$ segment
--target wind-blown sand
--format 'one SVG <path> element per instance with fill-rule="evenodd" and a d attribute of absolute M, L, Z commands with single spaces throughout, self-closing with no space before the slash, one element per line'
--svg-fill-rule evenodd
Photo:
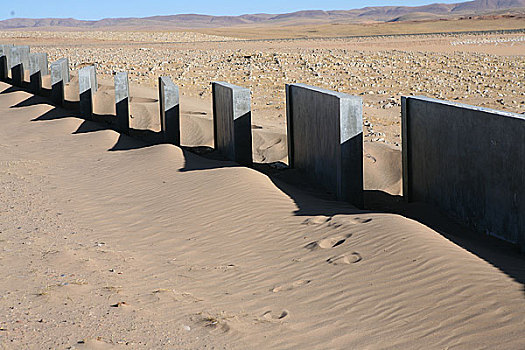
<path fill-rule="evenodd" d="M 0 184 L 0 238 L 2 242 L 0 282 L 0 348 L 101 348 L 248 349 L 423 349 L 525 349 L 524 258 L 510 254 L 493 260 L 478 257 L 424 225 L 397 215 L 360 211 L 345 204 L 321 199 L 256 171 L 227 162 L 206 159 L 171 145 L 150 146 L 46 104 L 40 99 L 0 83 Z M 400 179 L 394 173 L 381 176 L 382 166 L 394 163 L 386 151 L 374 156 L 374 147 L 367 149 L 366 159 L 368 186 L 394 191 Z M 201 111 L 183 105 L 185 143 L 191 143 L 190 117 Z"/>

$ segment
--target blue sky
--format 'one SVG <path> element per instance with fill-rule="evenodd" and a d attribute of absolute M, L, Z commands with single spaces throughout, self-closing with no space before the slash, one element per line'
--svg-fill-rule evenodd
<path fill-rule="evenodd" d="M 328 10 L 339 9 L 344 10 L 371 6 L 394 5 L 416 6 L 435 2 L 448 3 L 462 2 L 464 0 L 443 0 L 439 1 L 425 0 L 390 1 L 386 0 L 361 1 L 351 0 L 266 0 L 262 1 L 244 0 L 178 0 L 172 1 L 164 0 L 34 0 L 0 0 L 0 19 L 16 18 L 39 18 L 52 17 L 59 18 L 96 19 L 111 17 L 145 17 L 155 15 L 165 15 L 185 13 L 193 13 L 219 15 L 236 15 L 248 13 L 282 13 L 308 9 L 321 9 Z"/>

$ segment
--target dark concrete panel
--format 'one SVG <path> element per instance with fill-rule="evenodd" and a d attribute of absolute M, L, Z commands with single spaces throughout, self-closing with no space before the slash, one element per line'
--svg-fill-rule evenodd
<path fill-rule="evenodd" d="M 42 76 L 49 74 L 48 62 L 48 58 L 47 53 L 30 53 L 29 60 L 30 86 L 31 91 L 36 94 L 41 94 L 42 88 Z"/>
<path fill-rule="evenodd" d="M 22 86 L 24 79 L 24 71 L 29 69 L 30 61 L 29 57 L 30 53 L 30 46 L 13 46 L 9 48 L 10 51 L 8 57 L 8 65 L 11 70 L 12 84 L 18 86 Z"/>
<path fill-rule="evenodd" d="M 180 147 L 180 115 L 179 92 L 178 88 L 169 77 L 159 77 L 159 91 L 160 113 L 161 128 L 165 142 L 171 143 Z"/>
<path fill-rule="evenodd" d="M 358 97 L 300 84 L 293 84 L 286 87 L 289 166 L 301 170 L 313 180 L 335 195 L 338 199 L 348 201 L 359 207 L 363 207 L 363 169 L 362 100 Z"/>
<path fill-rule="evenodd" d="M 10 48 L 14 45 L 8 44 L 4 44 L 0 45 L 0 81 L 7 81 L 9 69 L 8 59 L 10 51 Z"/>
<path fill-rule="evenodd" d="M 525 250 L 525 117 L 521 115 L 422 97 L 406 97 L 402 101 L 403 127 L 403 160 L 404 194 L 409 201 L 419 201 L 433 204 L 479 231 L 519 245 Z"/>
<path fill-rule="evenodd" d="M 221 153 L 229 159 L 248 166 L 252 165 L 252 145 L 251 122 L 251 101 L 250 90 L 245 88 L 222 82 L 213 82 L 212 86 L 214 137 L 215 148 Z"/>
<path fill-rule="evenodd" d="M 117 124 L 120 132 L 127 134 L 129 134 L 129 120 L 130 116 L 129 111 L 129 102 L 130 98 L 129 93 L 129 87 L 128 74 L 125 72 L 121 72 L 116 74 L 114 78 L 116 110 Z"/>
<path fill-rule="evenodd" d="M 64 104 L 64 90 L 65 84 L 69 82 L 70 77 L 69 70 L 69 62 L 67 58 L 61 58 L 51 64 L 50 70 L 51 78 L 51 97 L 54 103 L 61 106 Z"/>
<path fill-rule="evenodd" d="M 82 115 L 88 118 L 92 117 L 93 111 L 93 95 L 98 89 L 96 77 L 96 69 L 94 65 L 82 67 L 79 71 L 79 92 L 80 102 L 79 100 L 80 111 Z"/>

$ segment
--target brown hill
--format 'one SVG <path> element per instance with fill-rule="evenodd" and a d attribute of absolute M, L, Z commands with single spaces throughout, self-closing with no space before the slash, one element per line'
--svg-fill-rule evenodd
<path fill-rule="evenodd" d="M 63 19 L 50 18 L 40 19 L 16 18 L 0 21 L 0 29 L 59 27 L 79 28 L 88 29 L 149 28 L 165 29 L 172 28 L 212 28 L 251 25 L 300 25 L 326 23 L 347 23 L 408 21 L 445 18 L 456 18 L 463 15 L 475 15 L 486 14 L 497 11 L 525 8 L 525 0 L 476 0 L 455 4 L 433 4 L 415 7 L 399 6 L 367 7 L 361 9 L 325 11 L 319 10 L 310 10 L 281 14 L 249 14 L 238 16 L 216 16 L 196 14 L 185 14 L 139 18 L 108 18 L 95 21 L 79 20 L 71 18 Z"/>

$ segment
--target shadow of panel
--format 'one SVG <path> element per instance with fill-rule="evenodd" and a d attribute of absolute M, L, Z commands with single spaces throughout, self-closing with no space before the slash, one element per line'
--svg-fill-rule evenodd
<path fill-rule="evenodd" d="M 38 71 L 30 76 L 30 80 L 29 87 L 30 91 L 38 95 L 41 95 L 42 85 L 42 76 L 40 71 Z"/>
<path fill-rule="evenodd" d="M 57 120 L 61 119 L 75 117 L 63 110 L 56 108 L 54 108 L 31 120 L 32 121 L 46 121 Z"/>
<path fill-rule="evenodd" d="M 122 134 L 120 134 L 118 139 L 114 146 L 111 148 L 107 150 L 111 152 L 120 151 L 125 151 L 144 148 L 146 147 L 150 147 L 151 145 L 147 143 L 138 140 L 126 135 Z"/>
<path fill-rule="evenodd" d="M 210 147 L 204 146 L 200 146 L 196 147 L 181 147 L 185 160 L 184 167 L 178 170 L 180 172 L 185 172 L 214 169 L 234 167 L 239 167 L 239 164 L 232 161 L 227 160 L 224 155 Z"/>
<path fill-rule="evenodd" d="M 330 216 L 340 214 L 353 214 L 363 212 L 347 202 L 338 201 L 336 194 L 328 190 L 321 184 L 315 181 L 305 172 L 299 169 L 294 168 L 290 168 L 285 164 L 281 162 L 273 163 L 255 163 L 254 168 L 260 172 L 268 176 L 271 181 L 296 204 L 297 209 L 293 214 L 297 216 L 314 216 L 321 215 Z"/>
<path fill-rule="evenodd" d="M 5 82 L 7 80 L 8 76 L 7 58 L 6 56 L 2 56 L 1 58 L 0 56 L 0 80 Z"/>
<path fill-rule="evenodd" d="M 63 81 L 60 81 L 52 85 L 51 90 L 51 98 L 52 102 L 59 106 L 63 106 L 64 104 L 64 85 Z"/>
<path fill-rule="evenodd" d="M 52 91 L 50 88 L 46 88 L 42 86 L 41 85 L 40 91 L 40 95 L 47 98 L 47 99 L 51 99 L 51 95 Z"/>
<path fill-rule="evenodd" d="M 80 105 L 79 101 L 74 101 L 64 100 L 64 104 L 63 104 L 62 108 L 72 111 L 74 111 L 77 113 L 79 113 L 79 108 L 80 110 L 79 103 Z"/>
<path fill-rule="evenodd" d="M 130 128 L 128 134 L 129 132 L 129 136 L 139 139 L 145 142 L 147 142 L 151 144 L 159 144 L 164 143 L 164 134 L 161 132 L 157 132 L 152 130 L 142 129 L 136 129 Z"/>
<path fill-rule="evenodd" d="M 93 112 L 93 98 L 92 91 L 93 90 L 89 89 L 80 94 L 79 99 L 79 106 L 80 114 L 87 119 L 91 119 Z"/>
<path fill-rule="evenodd" d="M 127 97 L 116 103 L 116 110 L 117 124 L 118 130 L 122 132 L 123 133 L 128 134 L 129 132 L 129 100 Z"/>
<path fill-rule="evenodd" d="M 49 101 L 45 98 L 40 96 L 34 95 L 32 95 L 32 96 L 10 107 L 12 108 L 16 108 L 33 106 L 46 104 L 49 105 Z"/>
<path fill-rule="evenodd" d="M 110 128 L 112 129 L 116 129 L 116 116 L 111 114 L 99 114 L 93 113 L 90 118 L 92 121 L 100 123 L 105 124 Z"/>
<path fill-rule="evenodd" d="M 341 145 L 341 173 L 338 175 L 341 188 L 340 198 L 345 201 L 347 201 L 362 209 L 364 204 L 363 199 L 364 173 L 363 164 L 363 134 L 359 133 L 342 144 Z"/>
<path fill-rule="evenodd" d="M 0 94 L 7 94 L 20 91 L 25 91 L 19 87 L 17 87 L 12 85 L 8 87 L 0 92 Z M 8 79 L 7 83 L 10 83 L 10 80 Z"/>
<path fill-rule="evenodd" d="M 84 120 L 82 123 L 73 134 L 82 134 L 95 132 L 99 131 L 108 130 L 109 128 L 99 123 Z"/>
<path fill-rule="evenodd" d="M 164 142 L 169 143 L 180 146 L 181 131 L 180 130 L 180 108 L 178 104 L 165 112 L 165 119 Z"/>
<path fill-rule="evenodd" d="M 525 294 L 525 255 L 519 253 L 519 248 L 515 245 L 488 235 L 481 235 L 438 208 L 426 203 L 407 203 L 402 196 L 394 196 L 382 191 L 365 191 L 365 204 L 367 208 L 372 209 L 376 212 L 391 213 L 397 214 L 416 221 L 430 228 L 451 241 L 455 244 L 463 248 L 494 266 L 504 273 L 523 285 L 524 296 Z"/>
<path fill-rule="evenodd" d="M 252 157 L 252 137 L 251 116 L 251 112 L 248 112 L 240 117 L 234 120 L 234 140 L 235 160 L 240 164 L 247 166 L 251 166 L 253 162 Z"/>
<path fill-rule="evenodd" d="M 24 69 L 22 64 L 19 64 L 11 68 L 11 72 L 12 78 L 11 78 L 13 85 L 20 87 L 21 87 L 24 81 Z"/>

